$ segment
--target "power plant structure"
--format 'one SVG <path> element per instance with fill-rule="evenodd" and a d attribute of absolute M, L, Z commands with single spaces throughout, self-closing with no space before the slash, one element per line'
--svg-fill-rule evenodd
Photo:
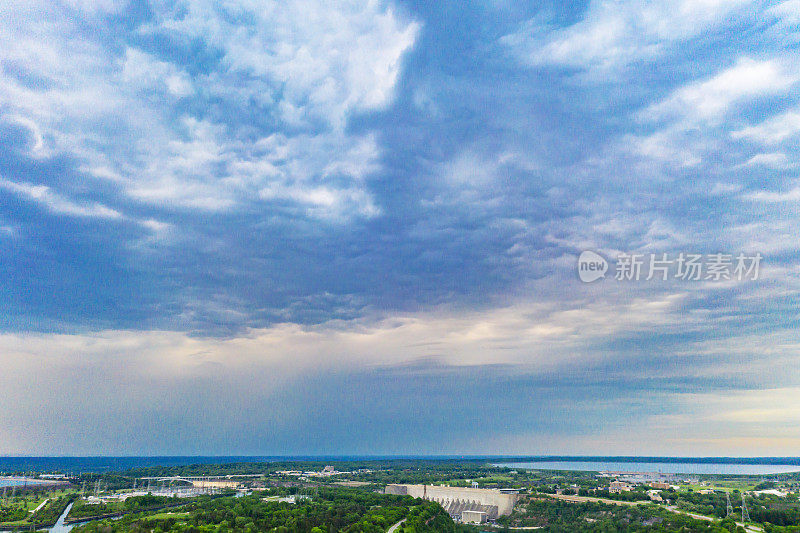
<path fill-rule="evenodd" d="M 385 494 L 405 495 L 437 502 L 457 521 L 472 523 L 481 523 L 487 520 L 494 520 L 501 516 L 510 515 L 519 497 L 516 490 L 510 489 L 486 489 L 429 485 L 395 484 L 388 484 L 385 489 Z"/>

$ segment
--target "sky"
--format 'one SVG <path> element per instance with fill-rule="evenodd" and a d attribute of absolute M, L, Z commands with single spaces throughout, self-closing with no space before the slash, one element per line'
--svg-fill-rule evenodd
<path fill-rule="evenodd" d="M 800 447 L 800 255 L 800 1 L 705 0 L 480 2 L 261 0 L 5 0 L 0 12 L 0 454 L 46 455 L 253 454 L 474 454 L 795 455 Z M 677 257 L 682 254 L 762 257 L 757 277 L 616 279 L 621 257 Z M 608 261 L 606 276 L 588 283 L 578 278 L 578 256 L 588 249 Z"/>

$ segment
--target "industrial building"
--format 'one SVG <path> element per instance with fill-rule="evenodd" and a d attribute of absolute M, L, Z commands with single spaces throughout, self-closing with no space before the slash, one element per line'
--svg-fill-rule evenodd
<path fill-rule="evenodd" d="M 385 494 L 405 495 L 437 502 L 456 520 L 464 522 L 477 523 L 482 523 L 487 520 L 493 520 L 500 516 L 510 515 L 519 497 L 516 491 L 504 491 L 492 489 L 467 488 L 429 485 L 407 485 L 391 484 L 386 486 Z M 472 522 L 479 519 L 483 522 Z"/>
<path fill-rule="evenodd" d="M 466 524 L 484 524 L 487 520 L 487 513 L 481 511 L 463 510 L 461 517 L 461 521 Z"/>

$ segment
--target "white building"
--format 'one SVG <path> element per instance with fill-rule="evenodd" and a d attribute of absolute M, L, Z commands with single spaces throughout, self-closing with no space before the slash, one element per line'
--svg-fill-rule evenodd
<path fill-rule="evenodd" d="M 484 524 L 487 520 L 487 513 L 482 511 L 468 510 L 463 510 L 461 516 L 461 521 L 466 524 Z"/>

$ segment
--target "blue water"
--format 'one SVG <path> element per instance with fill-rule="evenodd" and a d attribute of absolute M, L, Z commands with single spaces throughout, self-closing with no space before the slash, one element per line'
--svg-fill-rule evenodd
<path fill-rule="evenodd" d="M 722 463 L 701 462 L 627 462 L 605 461 L 535 461 L 529 462 L 495 463 L 499 466 L 524 469 L 623 472 L 638 472 L 676 474 L 715 474 L 738 475 L 763 475 L 793 472 L 800 472 L 800 465 Z"/>
<path fill-rule="evenodd" d="M 28 486 L 35 485 L 52 484 L 52 481 L 32 480 L 30 479 L 26 481 L 21 479 L 12 479 L 4 478 L 0 477 L 0 488 L 4 487 L 21 486 L 27 485 Z"/>
<path fill-rule="evenodd" d="M 408 459 L 413 460 L 465 460 L 480 463 L 487 461 L 515 468 L 522 468 L 597 471 L 630 471 L 701 474 L 746 474 L 757 475 L 790 472 L 800 472 L 800 458 L 702 458 L 632 457 L 628 458 L 608 457 L 554 457 L 428 456 L 212 456 L 112 457 L 16 457 L 0 456 L 0 473 L 58 472 L 68 474 L 78 474 L 84 472 L 111 472 L 150 466 L 178 466 L 196 464 L 213 464 L 291 461 L 363 461 Z"/>
<path fill-rule="evenodd" d="M 67 525 L 64 523 L 65 519 L 73 505 L 71 502 L 65 509 L 61 516 L 58 519 L 55 525 L 51 528 L 49 533 L 69 533 L 75 526 L 75 524 L 71 524 Z"/>

